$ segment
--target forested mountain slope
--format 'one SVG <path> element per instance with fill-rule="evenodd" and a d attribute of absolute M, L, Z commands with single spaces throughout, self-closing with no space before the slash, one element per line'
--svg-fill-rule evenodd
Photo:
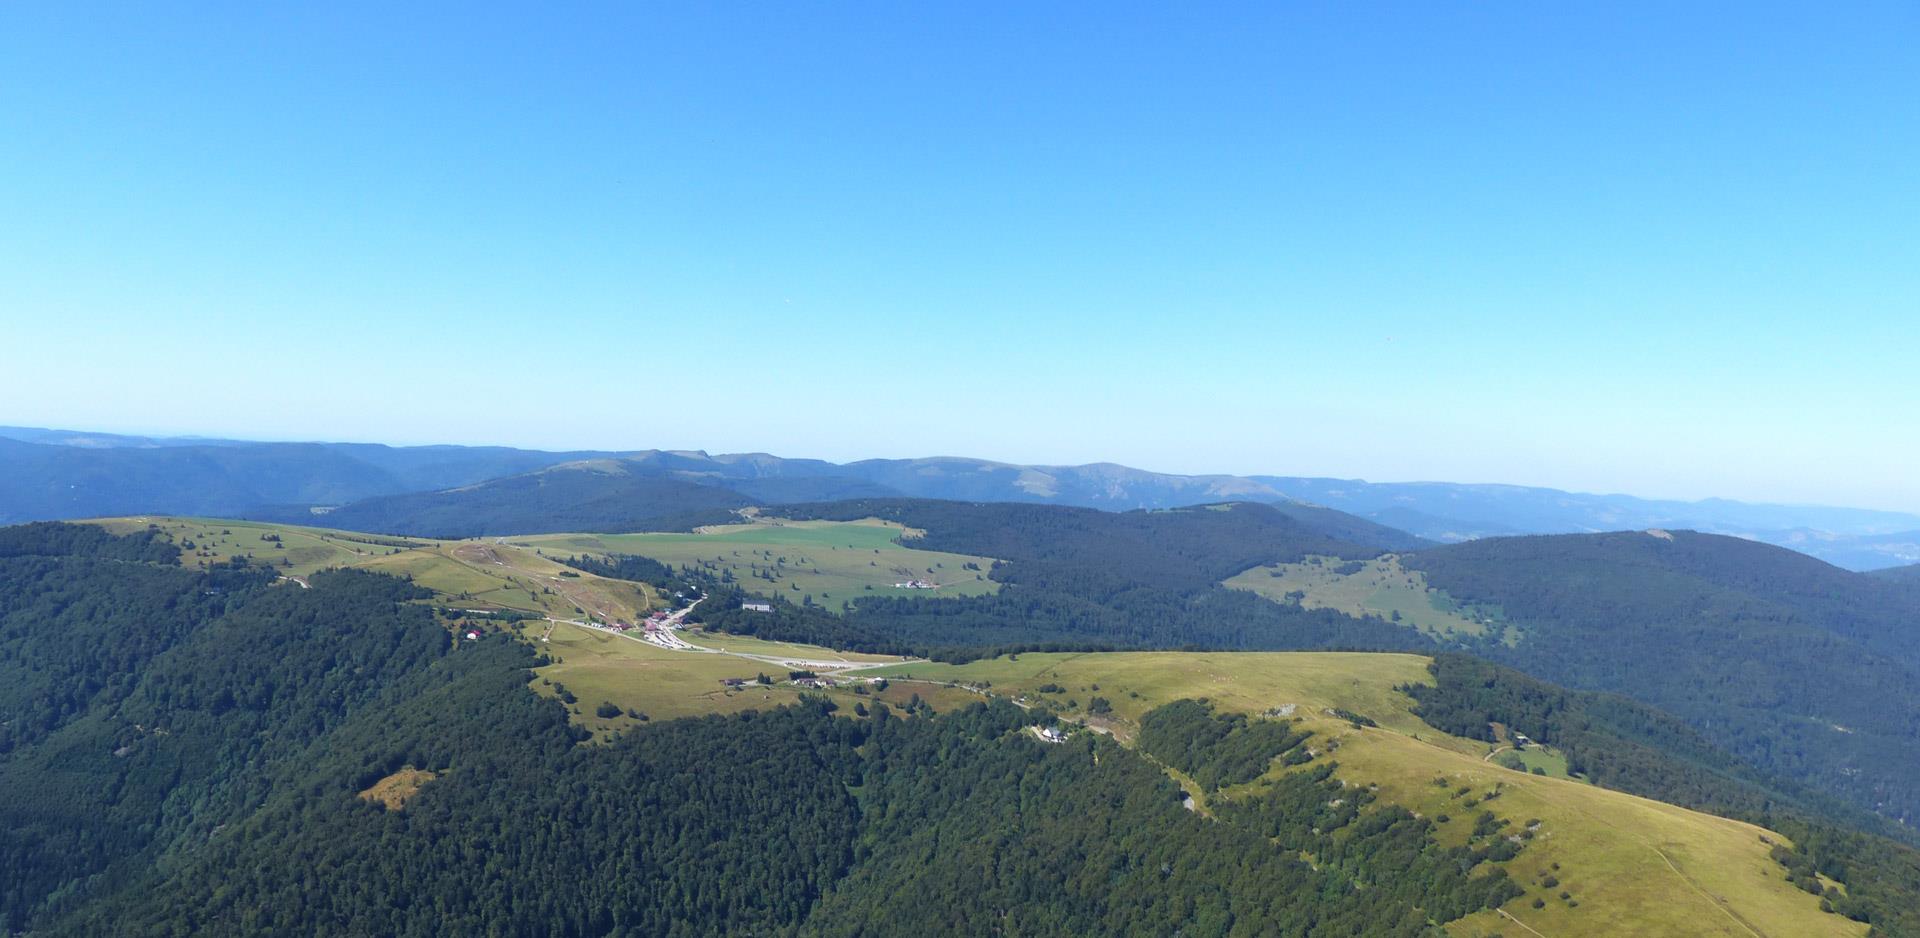
<path fill-rule="evenodd" d="M 382 534 L 451 538 L 573 531 L 587 532 L 684 529 L 697 524 L 729 520 L 731 510 L 755 504 L 756 500 L 724 488 L 632 472 L 622 460 L 604 460 L 573 463 L 454 489 L 371 498 L 318 514 L 303 509 L 251 512 L 254 518 Z"/>
<path fill-rule="evenodd" d="M 1911 821 L 1920 802 L 1920 621 L 1920 589 L 1898 578 L 1850 573 L 1790 551 L 1734 538 L 1674 532 L 1492 539 L 1407 553 L 1400 563 L 1453 600 L 1497 612 L 1503 624 L 1486 638 L 1436 639 L 1378 617 L 1358 618 L 1218 588 L 1225 570 L 1312 555 L 1370 558 L 1385 545 L 1341 543 L 1268 507 L 1255 504 L 1119 514 L 1026 505 L 886 500 L 767 509 L 793 517 L 884 517 L 927 532 L 916 544 L 1001 557 L 990 576 L 1004 585 L 996 596 L 934 602 L 910 598 L 864 598 L 845 619 L 784 605 L 768 618 L 717 609 L 708 616 L 715 627 L 796 640 L 862 640 L 874 651 L 1051 642 L 1114 647 L 1466 649 L 1573 687 L 1617 692 L 1671 711 L 1742 760 L 1891 818 Z"/>
<path fill-rule="evenodd" d="M 1521 883 L 1507 869 L 1530 850 L 1493 815 L 1447 828 L 1333 778 L 1331 757 L 1307 751 L 1302 732 L 1237 736 L 1232 728 L 1175 758 L 1195 770 L 1223 759 L 1248 767 L 1303 763 L 1236 809 L 1208 818 L 1180 806 L 1181 789 L 1147 756 L 1090 733 L 1054 746 L 1026 731 L 1055 717 L 998 702 L 898 715 L 879 705 L 851 717 L 826 698 L 770 711 L 645 725 L 589 746 L 564 705 L 529 688 L 536 651 L 505 633 L 457 643 L 405 582 L 355 571 L 315 574 L 306 590 L 246 567 L 200 573 L 157 564 L 167 553 L 150 542 L 49 526 L 0 534 L 0 622 L 8 663 L 85 675 L 92 690 L 0 752 L 0 780 L 14 796 L 0 803 L 0 912 L 10 929 L 51 935 L 260 933 L 678 935 L 928 933 L 1066 935 L 1097 933 L 1428 936 L 1439 922 L 1474 920 L 1521 894 L 1552 895 L 1530 864 Z M 1743 900 L 1825 934 L 1853 934 L 1789 889 Z M 119 634 L 169 606 L 180 614 L 131 657 L 119 655 Z M 27 570 L 61 571 L 90 587 L 96 611 L 48 622 L 45 611 L 71 602 L 75 584 Z M 43 705 L 41 689 L 0 699 L 10 719 Z M 96 641 L 64 641 L 62 633 L 98 620 Z M 1204 708 L 1181 719 L 1214 721 Z"/>
<path fill-rule="evenodd" d="M 1318 477 L 1161 473 L 1105 463 L 1070 466 L 1020 465 L 966 457 L 862 460 L 843 464 L 759 453 L 711 455 L 701 451 L 550 452 L 481 446 L 391 447 L 367 444 L 287 443 L 147 437 L 0 426 L 0 522 L 145 514 L 236 516 L 292 521 L 308 508 L 338 508 L 376 496 L 439 491 L 579 461 L 619 461 L 631 474 L 715 486 L 770 504 L 861 498 L 902 497 L 1063 505 L 1122 511 L 1238 501 L 1304 506 L 1320 505 L 1437 541 L 1532 533 L 1577 533 L 1645 527 L 1689 528 L 1743 536 L 1789 547 L 1856 570 L 1910 564 L 1920 557 L 1920 515 L 1890 511 L 1745 503 L 1719 499 L 1685 502 L 1568 492 L 1540 487 L 1439 482 L 1385 483 Z"/>
<path fill-rule="evenodd" d="M 1034 565 L 1108 570 L 1115 578 L 1135 583 L 1195 585 L 1216 580 L 1261 559 L 1293 558 L 1309 554 L 1360 555 L 1420 546 L 1424 543 L 1401 532 L 1330 510 L 1240 502 L 1164 510 L 1115 512 L 1057 506 L 911 499 L 864 499 L 833 503 L 779 506 L 764 512 L 779 517 L 845 520 L 876 516 L 925 533 L 914 540 L 927 548 L 982 554 Z"/>
<path fill-rule="evenodd" d="M 1560 748 L 1570 769 L 1601 785 L 1731 817 L 1748 819 L 1791 834 L 1797 845 L 1790 855 L 1775 853 L 1793 872 L 1797 887 L 1825 895 L 1825 906 L 1857 920 L 1873 923 L 1880 934 L 1920 934 L 1920 850 L 1861 829 L 1896 833 L 1886 822 L 1822 794 L 1767 774 L 1725 753 L 1700 734 L 1664 712 L 1619 696 L 1565 690 L 1508 669 L 1461 655 L 1441 655 L 1432 663 L 1433 684 L 1411 684 L 1406 689 L 1420 703 L 1417 714 L 1429 724 L 1454 734 L 1493 741 L 1498 729 Z M 1816 879 L 1815 873 L 1845 883 L 1844 895 Z"/>
<path fill-rule="evenodd" d="M 1825 821 L 1818 807 L 1789 816 L 1780 788 L 1668 717 L 1627 701 L 1568 693 L 1501 668 L 1482 674 L 1412 656 L 1339 653 L 1124 653 L 1026 654 L 954 664 L 901 663 L 878 671 L 899 680 L 955 682 L 1090 722 L 1178 770 L 1197 807 L 1228 825 L 1244 824 L 1327 862 L 1332 852 L 1313 845 L 1321 829 L 1366 830 L 1399 812 L 1410 827 L 1430 825 L 1442 843 L 1496 848 L 1490 859 L 1522 890 L 1519 901 L 1448 924 L 1451 935 L 1717 935 L 1859 933 L 1865 929 L 1839 916 L 1803 917 L 1820 905 L 1805 889 L 1807 864 L 1820 863 L 1858 887 L 1845 911 L 1894 935 L 1913 932 L 1906 910 L 1919 893 L 1920 852 Z M 1623 790 L 1694 804 L 1751 821 L 1801 824 L 1808 837 L 1862 838 L 1834 851 L 1799 850 L 1774 833 L 1622 795 Z M 1527 746 L 1532 769 L 1505 764 L 1514 754 L 1505 719 L 1554 744 Z M 1403 868 L 1419 869 L 1422 857 L 1402 857 Z M 1543 711 L 1560 721 L 1531 720 Z"/>
<path fill-rule="evenodd" d="M 1790 551 L 1737 539 L 1684 532 L 1635 532 L 1614 534 L 1493 539 L 1416 552 L 1402 561 L 1460 600 L 1498 605 L 1523 635 L 1517 643 L 1474 648 L 1476 652 L 1566 686 L 1622 693 L 1678 715 L 1741 758 L 1905 822 L 1920 815 L 1920 590 L 1906 584 L 1838 569 Z"/>
<path fill-rule="evenodd" d="M 535 452 L 498 447 L 390 447 L 364 444 L 262 443 L 231 441 L 154 441 L 137 438 L 80 438 L 84 445 L 73 445 L 71 435 L 0 433 L 0 523 L 154 513 L 235 516 L 263 505 L 338 505 L 375 496 L 460 486 L 582 458 L 583 454 Z M 13 438 L 28 435 L 40 443 Z"/>
<path fill-rule="evenodd" d="M 859 600 L 845 622 L 891 644 L 929 649 L 1055 643 L 1125 647 L 1198 647 L 1238 649 L 1339 648 L 1414 650 L 1433 647 L 1424 637 L 1380 620 L 1356 621 L 1328 611 L 1282 607 L 1219 585 L 1220 580 L 1247 565 L 1321 554 L 1364 557 L 1409 540 L 1406 535 L 1334 513 L 1308 512 L 1296 515 L 1279 506 L 1245 503 L 1120 513 L 1042 505 L 890 499 L 762 508 L 762 514 L 784 518 L 844 520 L 878 517 L 923 533 L 911 539 L 912 546 L 1001 558 L 988 575 L 1003 587 L 991 596 L 937 599 L 878 596 Z M 764 626 L 749 616 L 716 614 L 720 627 L 754 629 Z M 834 624 L 802 609 L 797 617 L 816 619 L 823 630 Z M 798 629 L 787 638 L 817 641 Z"/>

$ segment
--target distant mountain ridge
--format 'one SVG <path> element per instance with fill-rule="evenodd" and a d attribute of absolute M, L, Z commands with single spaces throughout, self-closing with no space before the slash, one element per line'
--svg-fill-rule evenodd
<path fill-rule="evenodd" d="M 748 502 L 774 504 L 890 496 L 1057 504 L 1111 510 L 1158 509 L 1230 501 L 1323 505 L 1434 541 L 1456 542 L 1494 536 L 1672 528 L 1731 535 L 1787 547 L 1857 571 L 1920 563 L 1920 515 L 1847 508 L 1755 504 L 1716 499 L 1691 502 L 1577 493 L 1537 487 L 1435 482 L 1387 483 L 1300 476 L 1159 473 L 1107 463 L 1067 466 L 1025 465 L 962 457 L 860 460 L 843 464 L 759 453 L 729 454 L 666 450 L 549 452 L 498 447 L 253 442 L 215 439 L 145 437 L 0 426 L 0 523 L 146 513 L 229 515 L 270 511 L 283 517 L 287 506 L 339 508 L 365 499 L 445 490 L 583 461 L 620 460 L 628 472 L 729 489 Z"/>
<path fill-rule="evenodd" d="M 446 490 L 377 496 L 325 511 L 298 506 L 248 512 L 250 519 L 312 524 L 371 533 L 448 538 L 573 531 L 602 532 L 645 530 L 676 530 L 728 520 L 733 510 L 760 503 L 729 488 L 630 472 L 616 459 L 574 462 Z"/>

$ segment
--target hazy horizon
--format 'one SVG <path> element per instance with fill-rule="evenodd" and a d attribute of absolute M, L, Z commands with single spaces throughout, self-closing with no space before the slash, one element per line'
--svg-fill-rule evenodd
<path fill-rule="evenodd" d="M 1920 512 L 1903 508 L 1824 501 L 1795 501 L 1710 494 L 1694 496 L 1651 493 L 1602 488 L 1584 489 L 1530 482 L 1493 479 L 1417 477 L 1389 478 L 1296 471 L 1286 468 L 1238 471 L 1219 469 L 1180 470 L 1099 458 L 1063 462 L 1014 459 L 981 452 L 873 453 L 835 456 L 812 452 L 787 452 L 758 447 L 722 447 L 691 445 L 618 445 L 528 446 L 495 441 L 473 442 L 430 439 L 417 441 L 365 439 L 332 439 L 309 436 L 268 437 L 209 432 L 28 425 L 16 421 L 0 420 L 0 427 L 164 439 L 272 443 L 305 443 L 418 447 L 422 446 L 505 447 L 535 451 L 629 453 L 648 451 L 702 452 L 715 456 L 760 453 L 788 459 L 818 459 L 841 464 L 862 460 L 945 458 L 974 459 L 1011 465 L 1067 468 L 1098 464 L 1117 464 L 1129 469 L 1162 474 L 1190 476 L 1260 476 L 1334 479 L 1375 484 L 1428 484 L 1479 485 L 1559 490 L 1578 495 L 1629 497 L 1652 501 L 1698 502 L 1718 499 L 1757 505 L 1855 510 L 1910 514 L 1920 519 Z"/>
<path fill-rule="evenodd" d="M 1097 18 L 1081 8 L 604 8 L 561 19 L 525 9 L 346 4 L 316 8 L 15 5 L 0 11 L 0 197 L 0 306 L 12 355 L 0 380 L 0 411 L 17 423 L 263 437 L 490 441 L 537 448 L 704 447 L 843 458 L 949 452 L 1048 465 L 1106 461 L 1164 471 L 1469 481 L 1920 512 L 1920 392 L 1911 357 L 1920 346 L 1920 179 L 1903 161 L 1920 147 L 1919 9 L 1896 3 L 1742 13 L 1641 3 L 1582 9 L 1147 7 Z"/>

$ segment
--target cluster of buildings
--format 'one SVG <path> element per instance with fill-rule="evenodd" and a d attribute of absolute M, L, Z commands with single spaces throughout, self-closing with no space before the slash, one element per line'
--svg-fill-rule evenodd
<path fill-rule="evenodd" d="M 622 622 L 615 621 L 604 626 L 608 630 L 621 633 L 625 633 L 639 628 L 651 635 L 661 630 L 671 628 L 672 624 L 670 616 L 667 612 L 657 611 L 651 614 L 636 627 Z"/>
<path fill-rule="evenodd" d="M 914 579 L 893 584 L 895 588 L 904 589 L 937 589 L 939 585 L 929 581 L 918 579 Z"/>
<path fill-rule="evenodd" d="M 792 678 L 788 683 L 798 687 L 823 690 L 839 686 L 833 678 L 817 675 Z M 752 679 L 733 677 L 719 679 L 720 683 L 730 689 L 737 689 L 756 682 Z"/>

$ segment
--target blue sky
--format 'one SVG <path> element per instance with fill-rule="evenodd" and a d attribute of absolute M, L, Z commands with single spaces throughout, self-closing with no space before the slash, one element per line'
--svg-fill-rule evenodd
<path fill-rule="evenodd" d="M 0 5 L 0 423 L 276 438 L 767 451 L 838 459 L 952 453 L 1028 462 L 1118 461 L 1151 469 L 1512 482 L 1673 497 L 1723 496 L 1920 510 L 1920 56 L 1920 9 L 1911 4 L 1371 5 L 868 4 L 276 5 Z"/>

